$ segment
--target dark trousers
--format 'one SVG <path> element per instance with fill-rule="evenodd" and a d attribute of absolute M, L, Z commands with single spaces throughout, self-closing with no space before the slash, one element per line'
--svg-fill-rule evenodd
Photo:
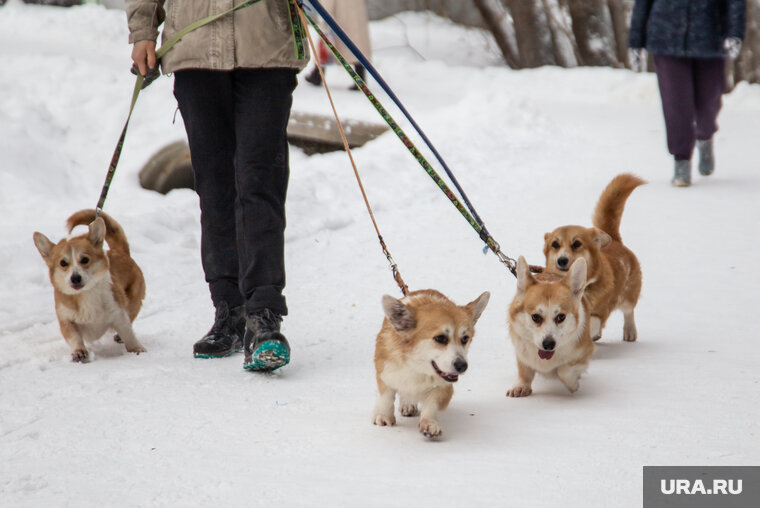
<path fill-rule="evenodd" d="M 288 312 L 282 291 L 285 285 L 284 252 L 285 204 L 289 172 L 286 130 L 296 81 L 296 71 L 291 69 L 237 69 L 232 71 L 184 70 L 175 73 L 174 92 L 186 129 L 201 212 L 201 260 L 214 306 L 225 300 L 231 308 L 245 303 L 246 313 L 252 313 L 267 308 L 283 315 Z"/>
<path fill-rule="evenodd" d="M 654 62 L 661 96 L 666 128 L 668 149 L 676 160 L 687 160 L 691 158 L 696 139 L 703 140 L 711 139 L 718 129 L 717 118 L 721 105 L 721 96 L 725 88 L 725 60 L 721 58 L 684 58 L 654 55 Z"/>

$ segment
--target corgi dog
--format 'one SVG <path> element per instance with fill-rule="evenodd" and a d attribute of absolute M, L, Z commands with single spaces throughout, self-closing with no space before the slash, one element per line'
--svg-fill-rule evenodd
<path fill-rule="evenodd" d="M 634 253 L 623 244 L 620 233 L 620 223 L 626 201 L 634 189 L 647 182 L 631 174 L 620 174 L 609 183 L 602 193 L 594 209 L 591 228 L 571 225 L 560 227 L 545 235 L 544 252 L 547 271 L 567 272 L 577 259 L 584 258 L 587 265 L 587 285 L 584 294 L 590 305 L 590 332 L 593 339 L 598 340 L 612 310 L 621 309 L 624 316 L 623 341 L 634 341 L 638 338 L 634 317 L 634 310 L 641 292 L 642 276 L 640 265 Z"/>
<path fill-rule="evenodd" d="M 578 258 L 564 275 L 549 273 L 532 274 L 524 258 L 520 257 L 517 264 L 517 291 L 509 309 L 509 332 L 516 354 L 518 370 L 518 381 L 506 394 L 511 397 L 523 397 L 532 394 L 532 382 L 536 372 L 548 376 L 556 376 L 572 394 L 579 388 L 579 379 L 586 370 L 595 347 L 589 332 L 589 308 L 583 292 L 586 282 L 587 264 L 583 257 Z"/>
<path fill-rule="evenodd" d="M 110 329 L 116 330 L 114 340 L 124 344 L 127 351 L 138 354 L 146 351 L 134 335 L 132 323 L 140 310 L 145 293 L 145 283 L 142 272 L 130 255 L 129 245 L 123 229 L 113 218 L 102 212 L 97 218 L 95 210 L 82 210 L 73 214 L 66 222 L 70 234 L 75 226 L 89 224 L 87 233 L 62 240 L 55 244 L 41 233 L 35 232 L 33 236 L 34 243 L 49 269 L 49 277 L 54 289 L 55 308 L 61 331 L 71 350 L 72 362 L 85 362 L 89 360 L 89 353 L 84 343 L 95 341 Z M 108 243 L 109 251 L 104 251 L 104 241 Z"/>
<path fill-rule="evenodd" d="M 385 316 L 376 341 L 375 359 L 376 377 L 379 394 L 374 408 L 373 423 L 382 426 L 395 424 L 395 399 L 398 392 L 400 401 L 400 414 L 408 417 L 420 415 L 418 429 L 427 438 L 438 438 L 442 433 L 442 427 L 436 419 L 437 413 L 447 407 L 453 395 L 453 385 L 468 368 L 467 355 L 474 333 L 474 326 L 488 303 L 491 294 L 486 291 L 475 300 L 464 306 L 458 306 L 436 290 L 422 290 L 413 292 L 399 300 L 387 295 L 381 298 Z"/>

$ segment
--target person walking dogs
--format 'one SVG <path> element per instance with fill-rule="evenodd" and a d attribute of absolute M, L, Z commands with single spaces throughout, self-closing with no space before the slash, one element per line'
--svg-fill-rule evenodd
<path fill-rule="evenodd" d="M 699 154 L 698 170 L 701 175 L 708 176 L 714 172 L 713 134 L 718 130 L 717 118 L 721 105 L 721 96 L 725 89 L 725 70 L 726 58 L 737 58 L 745 32 L 746 7 L 745 0 L 636 0 L 632 11 L 629 44 L 632 66 L 639 71 L 644 65 L 647 51 L 652 54 L 660 92 L 666 128 L 668 150 L 675 158 L 675 167 L 672 185 L 680 187 L 690 186 L 691 182 L 691 157 L 696 143 Z"/>
<path fill-rule="evenodd" d="M 217 358 L 245 350 L 244 368 L 251 370 L 274 370 L 290 362 L 290 345 L 279 329 L 288 309 L 282 292 L 285 285 L 284 250 L 285 202 L 289 171 L 286 131 L 297 74 L 308 62 L 308 56 L 297 51 L 302 42 L 295 40 L 293 24 L 300 21 L 291 19 L 289 0 L 261 0 L 188 33 L 160 61 L 162 73 L 174 73 L 174 93 L 186 128 L 201 214 L 201 261 L 215 310 L 215 321 L 209 332 L 192 346 L 195 358 Z M 132 60 L 143 76 L 157 65 L 155 52 L 158 28 L 163 22 L 163 41 L 189 24 L 213 14 L 224 12 L 241 2 L 232 0 L 125 0 L 130 40 L 133 45 Z"/>

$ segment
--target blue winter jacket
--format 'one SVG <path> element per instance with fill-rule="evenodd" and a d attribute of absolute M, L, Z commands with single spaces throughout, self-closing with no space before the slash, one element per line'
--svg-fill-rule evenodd
<path fill-rule="evenodd" d="M 699 58 L 726 57 L 722 42 L 729 37 L 744 38 L 746 14 L 745 0 L 636 0 L 632 13 L 629 37 L 629 48 L 646 48 L 651 54 L 680 57 Z"/>

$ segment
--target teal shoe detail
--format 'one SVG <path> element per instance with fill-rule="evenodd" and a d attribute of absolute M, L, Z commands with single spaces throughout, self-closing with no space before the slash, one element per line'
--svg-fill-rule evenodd
<path fill-rule="evenodd" d="M 250 362 L 245 363 L 244 369 L 255 371 L 273 371 L 288 364 L 290 360 L 290 353 L 288 347 L 282 342 L 278 340 L 268 340 L 261 343 L 254 352 Z"/>
<path fill-rule="evenodd" d="M 213 359 L 224 358 L 243 351 L 242 347 L 218 354 L 202 353 L 194 353 L 194 358 L 205 359 Z"/>

